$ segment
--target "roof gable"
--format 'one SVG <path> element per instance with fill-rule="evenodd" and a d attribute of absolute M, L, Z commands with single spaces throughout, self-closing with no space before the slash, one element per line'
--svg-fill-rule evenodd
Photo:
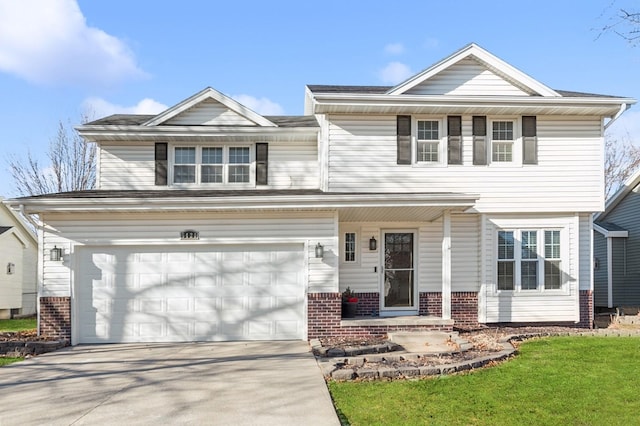
<path fill-rule="evenodd" d="M 22 242 L 22 238 L 29 238 L 34 246 L 37 245 L 37 241 L 35 233 L 26 222 L 26 220 L 8 206 L 2 197 L 0 197 L 0 228 L 4 230 L 0 234 L 0 235 L 9 234 L 15 234 Z M 7 231 L 11 230 L 11 232 Z"/>
<path fill-rule="evenodd" d="M 254 126 L 277 127 L 274 123 L 231 98 L 209 87 L 146 121 L 143 125 L 147 126 L 170 125 L 193 125 Z"/>
<path fill-rule="evenodd" d="M 523 96 L 538 96 L 559 97 L 560 94 L 525 74 L 475 44 L 470 44 L 441 61 L 390 89 L 387 94 L 394 95 L 409 94 L 432 95 L 490 95 Z"/>

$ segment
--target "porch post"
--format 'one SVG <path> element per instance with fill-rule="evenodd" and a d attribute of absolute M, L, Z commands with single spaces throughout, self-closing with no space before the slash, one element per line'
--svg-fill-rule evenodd
<path fill-rule="evenodd" d="M 442 319 L 451 319 L 451 222 L 450 211 L 446 210 L 443 215 L 443 229 L 442 252 Z"/>

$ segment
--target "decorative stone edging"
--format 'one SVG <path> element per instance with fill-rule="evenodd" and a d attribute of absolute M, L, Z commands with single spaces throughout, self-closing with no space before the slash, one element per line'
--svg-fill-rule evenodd
<path fill-rule="evenodd" d="M 23 357 L 29 355 L 38 355 L 60 349 L 64 347 L 69 346 L 69 342 L 66 340 L 58 340 L 56 341 L 34 341 L 26 342 L 12 341 L 0 342 L 0 355 L 4 356 Z"/>
<path fill-rule="evenodd" d="M 415 361 L 430 355 L 414 353 L 407 353 L 388 355 L 379 355 L 359 356 L 347 354 L 345 349 L 345 355 L 339 355 L 333 358 L 327 358 L 328 354 L 322 358 L 316 358 L 325 378 L 340 381 L 359 379 L 373 380 L 378 379 L 396 379 L 446 375 L 481 368 L 491 363 L 506 360 L 518 352 L 511 342 L 516 341 L 522 341 L 533 338 L 542 337 L 575 336 L 620 337 L 640 337 L 640 330 L 599 329 L 580 333 L 530 333 L 506 336 L 497 340 L 503 349 L 492 354 L 454 363 L 446 364 L 415 367 L 416 366 L 402 366 L 396 367 L 386 366 L 374 368 L 360 368 L 367 362 L 386 362 Z M 316 345 L 320 345 L 319 341 L 310 342 L 316 354 Z M 341 357 L 347 355 L 346 359 Z"/>

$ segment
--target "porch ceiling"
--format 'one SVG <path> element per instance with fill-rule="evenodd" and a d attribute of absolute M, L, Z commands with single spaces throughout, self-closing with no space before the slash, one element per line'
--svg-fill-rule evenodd
<path fill-rule="evenodd" d="M 438 219 L 447 210 L 454 213 L 462 213 L 471 206 L 410 206 L 408 207 L 351 207 L 338 209 L 338 217 L 340 222 L 429 222 Z"/>

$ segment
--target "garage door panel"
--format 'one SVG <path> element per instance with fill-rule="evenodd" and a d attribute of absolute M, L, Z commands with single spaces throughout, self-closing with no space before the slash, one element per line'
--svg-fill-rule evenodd
<path fill-rule="evenodd" d="M 155 248 L 111 247 L 80 249 L 80 266 L 76 280 L 76 294 L 79 335 L 78 340 L 83 343 L 118 342 L 149 342 L 207 340 L 302 339 L 304 335 L 304 310 L 303 253 L 301 245 L 261 245 L 257 246 L 223 246 L 190 248 L 160 247 Z"/>

